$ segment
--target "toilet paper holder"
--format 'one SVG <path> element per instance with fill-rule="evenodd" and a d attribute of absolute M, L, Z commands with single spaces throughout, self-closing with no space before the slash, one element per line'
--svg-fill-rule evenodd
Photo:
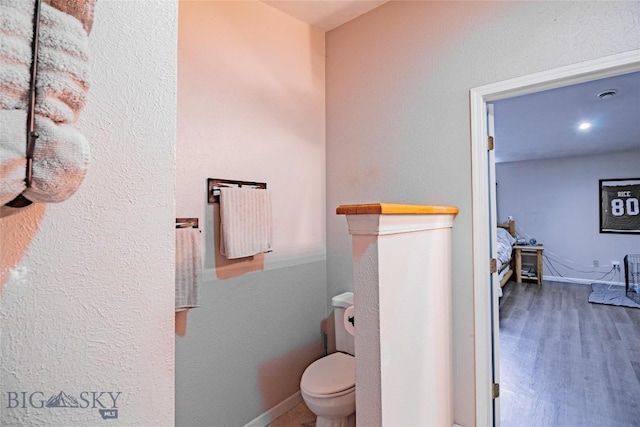
<path fill-rule="evenodd" d="M 354 336 L 355 332 L 355 313 L 354 306 L 352 305 L 347 307 L 343 315 L 342 322 L 344 328 L 349 336 Z"/>

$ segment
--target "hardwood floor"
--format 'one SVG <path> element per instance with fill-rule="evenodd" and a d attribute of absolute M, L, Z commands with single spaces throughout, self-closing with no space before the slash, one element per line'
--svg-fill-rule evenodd
<path fill-rule="evenodd" d="M 316 416 L 307 407 L 303 401 L 293 408 L 266 426 L 267 427 L 314 427 Z"/>
<path fill-rule="evenodd" d="M 504 294 L 500 302 L 500 398 L 502 427 L 575 427 L 640 426 L 640 309 L 587 303 L 591 286 L 545 281 L 543 287 L 533 283 L 508 283 L 503 289 Z"/>

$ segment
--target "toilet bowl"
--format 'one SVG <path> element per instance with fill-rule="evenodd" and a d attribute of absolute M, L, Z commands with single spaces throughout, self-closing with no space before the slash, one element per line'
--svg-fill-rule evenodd
<path fill-rule="evenodd" d="M 334 308 L 334 318 L 336 345 L 338 352 L 330 354 L 312 363 L 303 373 L 300 384 L 301 394 L 308 408 L 317 416 L 316 427 L 355 427 L 356 423 L 355 406 L 355 375 L 354 338 L 351 327 L 348 332 L 345 323 L 351 322 L 355 325 L 354 317 L 345 318 L 345 313 L 349 307 L 353 307 L 353 293 L 346 292 L 332 298 L 332 304 Z"/>
<path fill-rule="evenodd" d="M 316 427 L 355 427 L 355 358 L 348 354 L 337 352 L 324 357 L 311 364 L 304 372 L 301 381 L 301 394 L 308 408 L 317 416 Z"/>

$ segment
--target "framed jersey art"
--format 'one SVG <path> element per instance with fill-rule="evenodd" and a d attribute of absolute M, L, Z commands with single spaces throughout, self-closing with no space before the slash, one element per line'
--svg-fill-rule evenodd
<path fill-rule="evenodd" d="M 632 178 L 628 179 L 619 179 L 599 180 L 600 198 L 600 233 L 630 233 L 640 234 L 640 178 Z"/>

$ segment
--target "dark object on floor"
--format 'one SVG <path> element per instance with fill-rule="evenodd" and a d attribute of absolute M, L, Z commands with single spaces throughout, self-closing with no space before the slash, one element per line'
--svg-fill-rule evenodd
<path fill-rule="evenodd" d="M 631 299 L 637 303 L 640 303 L 640 254 L 629 254 L 624 257 L 625 283 L 626 295 Z"/>
<path fill-rule="evenodd" d="M 591 283 L 592 291 L 587 300 L 591 303 L 596 303 L 610 305 L 629 307 L 636 308 L 640 308 L 640 305 L 625 295 L 625 288 L 621 286 L 613 286 L 602 283 Z"/>

